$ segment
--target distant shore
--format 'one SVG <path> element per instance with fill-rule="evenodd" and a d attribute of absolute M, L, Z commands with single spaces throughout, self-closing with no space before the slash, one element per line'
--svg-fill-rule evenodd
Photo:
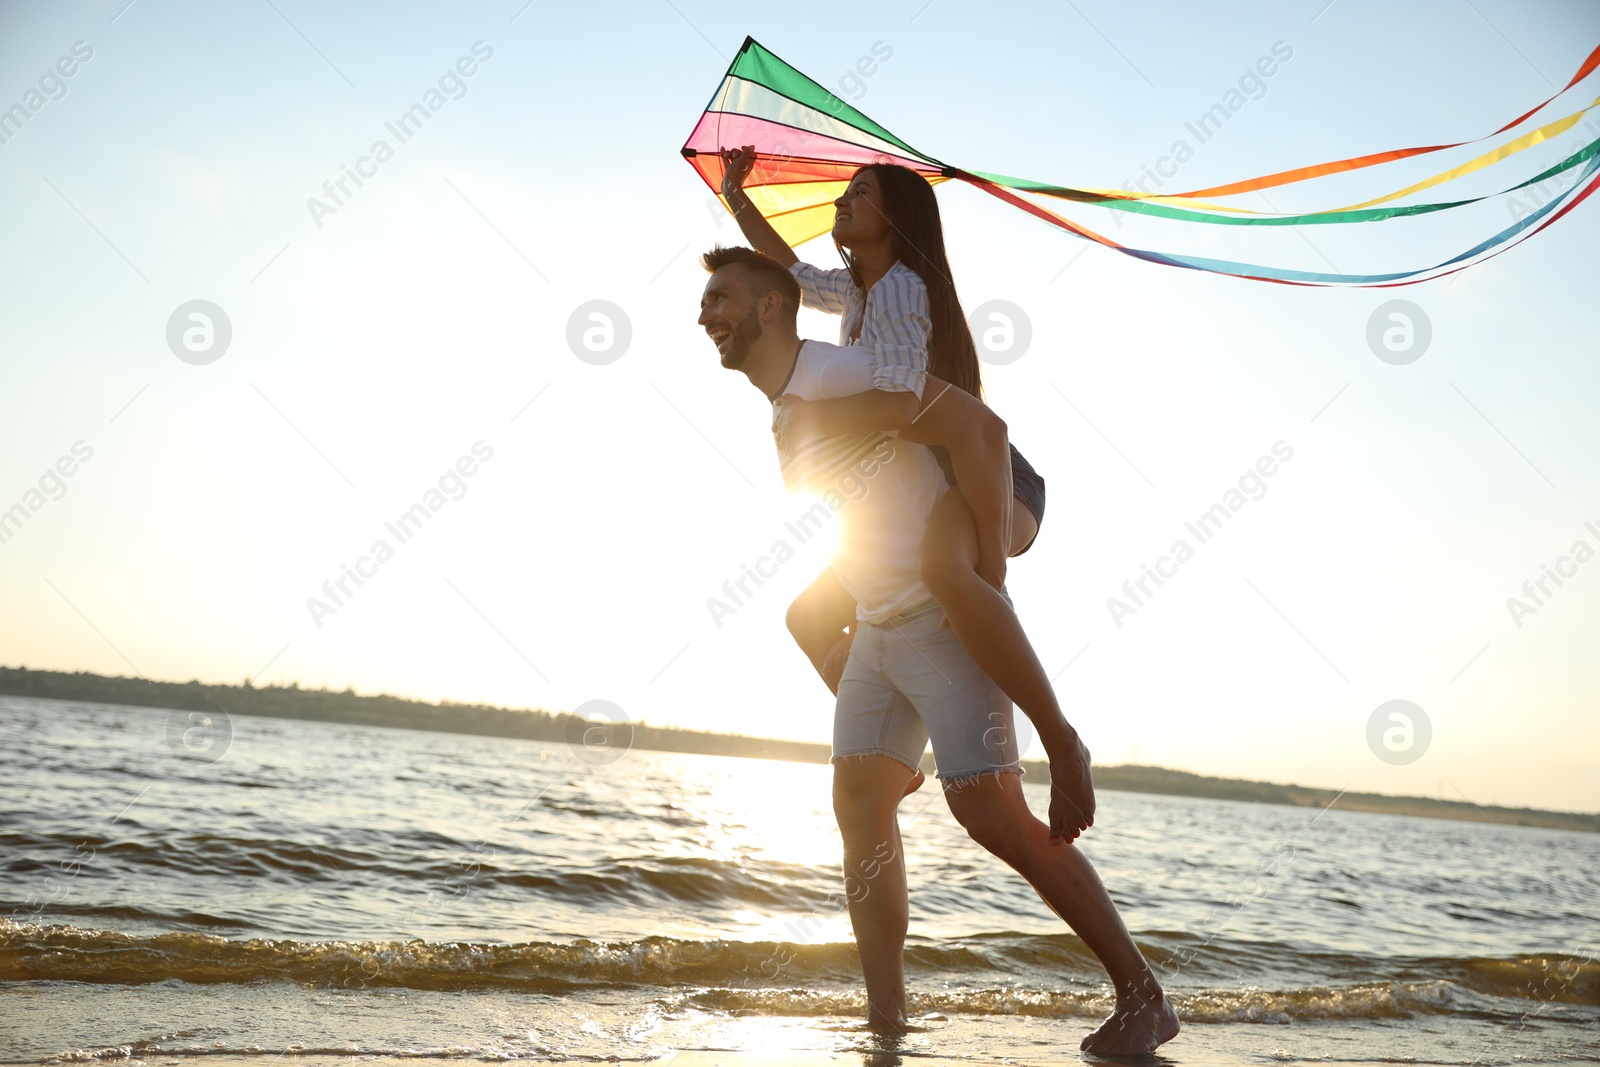
<path fill-rule="evenodd" d="M 301 689 L 297 685 L 264 687 L 146 681 L 142 679 L 0 667 L 0 694 L 59 700 L 177 709 L 210 703 L 230 714 L 355 724 L 556 742 L 582 750 L 585 733 L 596 724 L 569 713 L 442 702 L 435 704 L 384 695 L 362 696 L 348 690 Z M 1097 765 L 1093 772 L 1098 789 L 1323 808 L 1336 802 L 1340 810 L 1437 818 L 1600 833 L 1600 813 L 1579 813 L 1484 805 L 1422 797 L 1348 792 L 1286 784 L 1213 777 L 1148 765 Z M 642 750 L 769 759 L 826 764 L 830 755 L 829 745 L 703 732 L 633 723 L 619 727 L 618 741 Z M 1031 775 L 1046 777 L 1049 769 L 1043 762 L 1025 762 Z M 924 757 L 925 770 L 932 771 L 931 757 Z"/>

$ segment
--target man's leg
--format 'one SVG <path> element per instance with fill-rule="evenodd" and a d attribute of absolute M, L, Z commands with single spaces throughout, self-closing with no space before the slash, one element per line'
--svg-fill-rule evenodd
<path fill-rule="evenodd" d="M 1086 856 L 1073 843 L 1050 843 L 1048 827 L 1031 814 L 1023 794 L 1020 775 L 990 773 L 945 783 L 945 795 L 953 814 L 975 841 L 1024 876 L 1050 908 L 1070 926 L 1106 967 L 1116 991 L 1117 1004 L 1113 1015 L 1083 1041 L 1082 1050 L 1104 1055 L 1125 1055 L 1149 1052 L 1178 1033 L 1179 1021 Z"/>
<path fill-rule="evenodd" d="M 824 659 L 837 642 L 850 636 L 845 630 L 856 620 L 856 604 L 830 565 L 792 603 L 786 614 L 786 625 L 793 638 L 832 692 L 837 696 L 838 681 L 830 679 L 824 668 Z M 919 790 L 925 780 L 924 772 L 916 768 L 904 788 L 904 796 Z"/>
<path fill-rule="evenodd" d="M 902 1033 L 906 1024 L 903 953 L 908 921 L 908 893 L 896 810 L 914 770 L 890 756 L 869 754 L 843 757 L 834 762 L 833 806 L 844 843 L 845 888 L 851 921 L 863 967 L 868 1000 L 868 1026 L 877 1032 Z"/>

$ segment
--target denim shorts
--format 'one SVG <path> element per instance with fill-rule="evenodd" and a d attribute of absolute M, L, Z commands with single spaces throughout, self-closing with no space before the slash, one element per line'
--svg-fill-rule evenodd
<path fill-rule="evenodd" d="M 1013 445 L 1010 449 L 1013 475 L 1014 495 L 1022 501 L 1032 514 L 1041 528 L 1045 505 L 1045 481 Z M 1013 555 L 1020 555 L 1028 551 L 1038 536 L 1037 530 L 1033 539 Z"/>
<path fill-rule="evenodd" d="M 940 781 L 967 779 L 986 773 L 1021 773 L 1012 704 L 999 687 L 982 672 L 951 628 L 941 628 L 942 610 L 933 600 L 879 623 L 859 623 L 839 687 L 834 725 L 833 760 L 870 754 L 886 755 L 916 769 L 931 738 Z"/>

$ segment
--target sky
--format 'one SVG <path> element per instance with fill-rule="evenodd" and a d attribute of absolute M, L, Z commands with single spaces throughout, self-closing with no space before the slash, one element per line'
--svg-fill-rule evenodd
<path fill-rule="evenodd" d="M 1186 141 L 1192 151 L 1163 188 L 1175 192 L 1385 149 L 1478 139 L 1561 88 L 1600 38 L 1600 9 L 1579 2 L 1239 3 L 1225 19 L 1196 20 L 1189 5 L 902 3 L 755 7 L 680 0 L 609 5 L 201 3 L 7 5 L 0 17 L 0 108 L 28 109 L 0 146 L 0 189 L 11 209 L 0 255 L 0 509 L 24 508 L 0 546 L 0 664 L 175 680 L 280 683 L 564 711 L 605 699 L 637 722 L 826 742 L 833 702 L 783 630 L 784 608 L 826 562 L 822 538 L 804 546 L 731 615 L 708 608 L 805 510 L 780 484 L 766 402 L 718 359 L 694 320 L 704 277 L 697 253 L 739 234 L 678 152 L 746 33 L 920 149 L 961 166 L 1069 185 L 1123 187 Z M 1593 199 L 1506 254 L 1440 281 L 1386 290 L 1285 287 L 1148 264 L 1078 239 L 965 186 L 939 189 L 952 269 L 965 308 L 1005 300 L 1028 325 L 1027 348 L 983 369 L 988 399 L 1049 485 L 1041 539 L 1010 566 L 1009 590 L 1067 711 L 1099 763 L 1154 763 L 1215 775 L 1492 803 L 1600 811 L 1600 449 L 1592 258 L 1599 207 Z M 1065 204 L 1068 216 L 1127 245 L 1309 269 L 1368 274 L 1434 265 L 1511 224 L 1519 205 L 1499 196 L 1468 208 L 1380 224 L 1259 231 L 1152 220 Z M 1316 210 L 1382 194 L 1474 156 L 1502 138 L 1239 201 L 1260 210 Z M 1504 190 L 1600 135 L 1600 119 L 1443 189 L 1452 199 Z M 1276 49 L 1283 58 L 1203 144 L 1187 128 Z M 1203 544 L 1185 526 L 1242 487 L 1244 504 Z M 1539 114 L 1554 119 L 1594 100 L 1597 74 Z M 402 138 L 388 128 L 432 91 L 437 110 Z M 803 311 L 801 334 L 835 341 L 838 321 Z M 1170 573 L 1133 602 L 1125 590 L 1149 565 Z M 821 267 L 840 263 L 826 238 L 798 250 Z M 366 574 L 335 601 L 326 591 L 350 566 Z M 389 528 L 418 503 L 430 517 L 396 533 Z"/>

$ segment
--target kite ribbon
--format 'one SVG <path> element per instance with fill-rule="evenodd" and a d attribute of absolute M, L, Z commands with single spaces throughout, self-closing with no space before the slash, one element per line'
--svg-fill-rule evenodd
<path fill-rule="evenodd" d="M 1393 287 L 1413 284 L 1454 273 L 1465 267 L 1441 270 L 1504 244 L 1503 248 L 1477 262 L 1492 258 L 1551 223 L 1589 196 L 1600 183 L 1600 176 L 1578 192 L 1580 186 L 1600 170 L 1600 153 L 1592 153 L 1573 187 L 1499 233 L 1460 254 L 1434 266 L 1408 271 L 1370 275 L 1310 272 L 1201 257 L 1189 257 L 1128 247 L 1065 219 L 983 178 L 959 172 L 952 175 L 1065 230 L 1135 258 L 1163 265 L 1194 269 L 1247 279 L 1308 286 L 1342 285 L 1368 287 Z M 1565 200 L 1566 206 L 1549 218 L 1539 222 Z"/>
<path fill-rule="evenodd" d="M 1284 171 L 1249 180 L 1182 193 L 1168 195 L 1178 197 L 1224 196 L 1270 188 L 1329 174 L 1351 171 L 1404 158 L 1431 153 L 1475 143 L 1501 134 L 1520 124 L 1585 78 L 1600 65 L 1600 45 L 1597 45 L 1566 84 L 1550 97 L 1494 131 L 1479 138 L 1448 144 L 1394 150 Z"/>

